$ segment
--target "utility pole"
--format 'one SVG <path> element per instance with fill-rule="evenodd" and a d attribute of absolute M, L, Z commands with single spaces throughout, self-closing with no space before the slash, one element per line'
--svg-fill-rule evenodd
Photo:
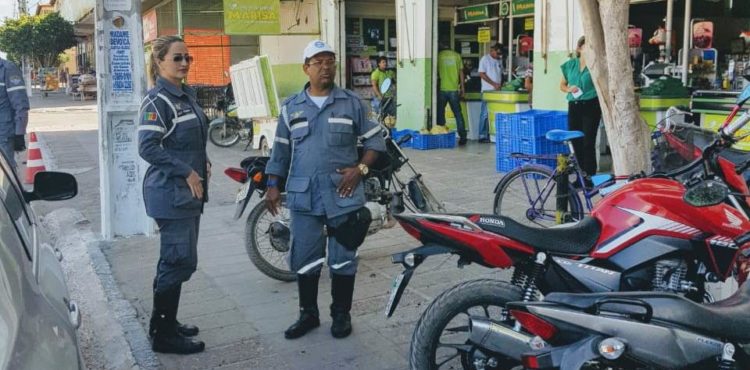
<path fill-rule="evenodd" d="M 22 65 L 21 67 L 24 78 L 25 83 L 27 92 L 27 96 L 31 99 L 32 95 L 31 67 L 31 65 L 28 56 L 24 56 L 22 59 Z M 18 10 L 19 18 L 25 15 L 28 15 L 28 5 L 26 0 L 18 0 Z"/>
<path fill-rule="evenodd" d="M 142 28 L 141 1 L 121 0 L 97 0 L 95 9 L 96 19 L 95 28 L 97 91 L 99 123 L 100 184 L 102 237 L 108 241 L 117 236 L 126 236 L 138 234 L 149 234 L 153 228 L 153 222 L 146 216 L 142 193 L 142 182 L 147 164 L 137 154 L 137 131 L 139 107 L 146 88 Z"/>

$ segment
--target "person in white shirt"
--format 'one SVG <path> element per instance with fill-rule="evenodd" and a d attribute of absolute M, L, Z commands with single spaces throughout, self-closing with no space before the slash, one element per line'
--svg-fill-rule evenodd
<path fill-rule="evenodd" d="M 481 58 L 478 69 L 481 80 L 481 90 L 484 94 L 485 91 L 499 90 L 502 85 L 502 77 L 503 73 L 502 60 L 502 44 L 497 43 L 490 47 L 490 52 Z M 489 142 L 489 121 L 487 104 L 485 100 L 482 100 L 479 129 L 479 142 Z"/>

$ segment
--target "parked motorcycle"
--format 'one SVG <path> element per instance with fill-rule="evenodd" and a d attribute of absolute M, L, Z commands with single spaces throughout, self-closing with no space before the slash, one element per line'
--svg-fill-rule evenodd
<path fill-rule="evenodd" d="M 694 302 L 710 302 L 714 300 L 706 290 L 705 283 L 728 280 L 736 265 L 737 245 L 732 241 L 750 228 L 748 216 L 750 205 L 744 198 L 748 193 L 748 186 L 739 174 L 750 165 L 750 161 L 738 166 L 717 154 L 731 142 L 726 133 L 689 165 L 667 174 L 661 173 L 634 179 L 608 195 L 595 205 L 591 215 L 574 224 L 545 229 L 524 226 L 507 217 L 480 214 L 432 215 L 427 214 L 395 216 L 404 229 L 423 244 L 420 248 L 392 255 L 393 262 L 402 264 L 405 269 L 394 281 L 385 314 L 391 316 L 416 268 L 429 256 L 440 254 L 457 254 L 459 267 L 471 262 L 495 268 L 515 268 L 510 282 L 495 280 L 474 280 L 457 285 L 436 298 L 422 315 L 412 337 L 410 363 L 412 369 L 460 368 L 469 369 L 507 369 L 521 365 L 521 354 L 528 348 L 530 336 L 521 331 L 521 324 L 507 311 L 506 304 L 511 301 L 534 302 L 540 293 L 547 295 L 552 292 L 593 292 L 648 291 L 677 293 Z M 711 176 L 713 182 L 701 196 L 706 197 L 712 191 L 724 188 L 722 203 L 703 207 L 683 199 L 686 191 L 702 181 L 700 177 L 687 176 L 685 184 L 675 179 L 701 168 Z M 750 96 L 749 88 L 726 121 L 730 122 Z M 723 131 L 730 134 L 737 131 L 739 122 L 750 119 L 746 114 Z"/>
<path fill-rule="evenodd" d="M 253 138 L 253 128 L 252 121 L 239 119 L 237 113 L 237 106 L 235 103 L 231 82 L 224 88 L 224 98 L 219 100 L 216 105 L 217 112 L 220 112 L 220 116 L 210 122 L 208 133 L 209 140 L 215 145 L 222 147 L 230 147 L 242 140 L 248 141 L 243 151 L 251 146 Z"/>
<path fill-rule="evenodd" d="M 369 229 L 368 236 L 382 229 L 394 226 L 393 215 L 408 210 L 412 212 L 445 212 L 444 206 L 434 196 L 422 179 L 422 175 L 411 164 L 408 158 L 400 148 L 400 144 L 411 139 L 408 135 L 401 138 L 396 142 L 388 134 L 385 138 L 386 152 L 380 154 L 375 164 L 370 167 L 369 174 L 363 179 L 367 201 L 365 205 L 370 210 L 373 220 Z M 296 273 L 290 271 L 286 262 L 290 247 L 290 214 L 285 205 L 285 194 L 282 194 L 282 205 L 278 216 L 271 215 L 263 200 L 256 204 L 246 220 L 245 245 L 248 255 L 255 266 L 268 277 L 283 281 L 296 281 Z M 234 219 L 240 219 L 254 192 L 261 200 L 265 194 L 267 177 L 264 172 L 269 157 L 248 157 L 242 161 L 239 168 L 229 168 L 224 171 L 229 177 L 243 184 L 236 196 L 237 206 Z M 404 167 L 409 169 L 409 180 L 403 181 L 400 176 Z"/>

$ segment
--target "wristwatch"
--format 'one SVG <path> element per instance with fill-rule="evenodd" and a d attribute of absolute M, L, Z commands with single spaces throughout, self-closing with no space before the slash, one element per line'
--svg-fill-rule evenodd
<path fill-rule="evenodd" d="M 369 172 L 369 168 L 366 164 L 362 163 L 361 163 L 357 166 L 362 176 L 366 176 Z"/>

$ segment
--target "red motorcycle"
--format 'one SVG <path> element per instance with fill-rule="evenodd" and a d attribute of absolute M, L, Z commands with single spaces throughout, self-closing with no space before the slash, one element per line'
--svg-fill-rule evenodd
<path fill-rule="evenodd" d="M 510 282 L 485 279 L 462 283 L 444 292 L 434 300 L 420 318 L 412 337 L 410 363 L 412 369 L 462 368 L 467 369 L 508 369 L 521 365 L 519 348 L 528 350 L 527 337 L 505 308 L 507 302 L 536 300 L 539 293 L 565 292 L 663 291 L 681 294 L 696 302 L 714 301 L 705 288 L 705 283 L 724 281 L 734 273 L 739 250 L 733 240 L 750 229 L 748 188 L 740 173 L 748 166 L 747 162 L 737 167 L 732 161 L 718 154 L 732 142 L 726 137 L 722 137 L 706 148 L 698 159 L 675 171 L 636 178 L 604 197 L 594 208 L 591 215 L 574 224 L 545 229 L 525 226 L 507 217 L 481 214 L 417 214 L 396 216 L 402 227 L 423 245 L 415 249 L 392 255 L 393 262 L 402 264 L 405 269 L 394 281 L 386 310 L 388 318 L 392 315 L 415 270 L 429 256 L 441 254 L 457 254 L 459 267 L 473 262 L 491 268 L 514 268 Z M 729 189 L 722 203 L 704 207 L 683 200 L 686 190 L 703 179 L 692 176 L 696 172 L 710 174 L 715 182 Z M 470 336 L 472 322 L 483 322 L 505 342 L 490 342 Z M 738 101 L 734 112 L 726 119 L 730 122 L 748 97 Z M 741 125 L 736 122 L 723 132 L 733 134 Z M 705 191 L 723 188 L 718 185 Z"/>

